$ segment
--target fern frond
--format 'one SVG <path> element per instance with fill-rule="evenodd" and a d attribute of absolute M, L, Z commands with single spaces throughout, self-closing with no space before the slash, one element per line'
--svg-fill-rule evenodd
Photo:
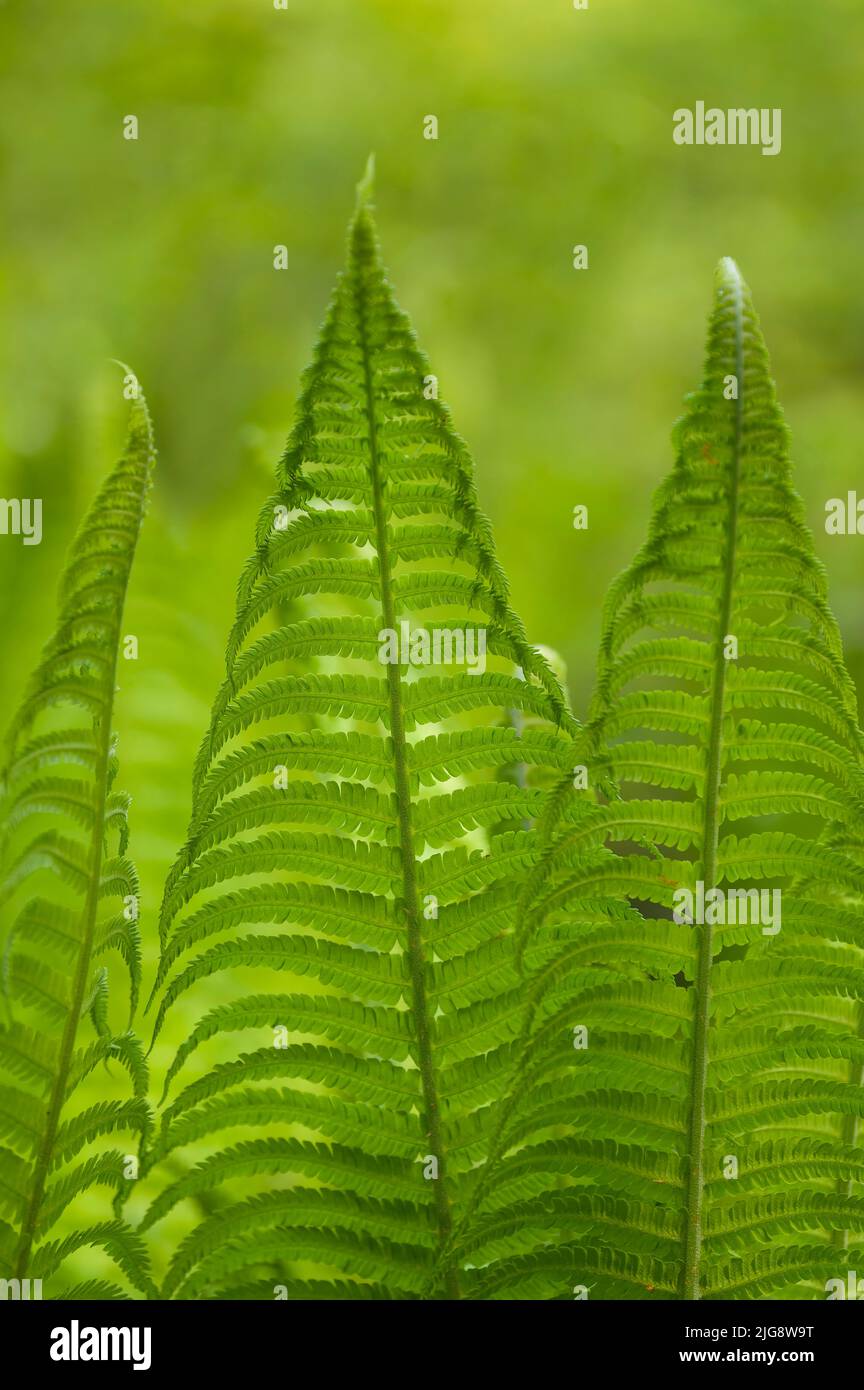
<path fill-rule="evenodd" d="M 543 852 L 535 827 L 573 757 L 575 725 L 555 676 L 514 615 L 487 521 L 478 507 L 470 457 L 437 393 L 437 382 L 384 276 L 369 204 L 362 198 L 349 232 L 348 257 L 303 386 L 298 417 L 257 530 L 257 548 L 241 577 L 224 681 L 196 764 L 190 837 L 165 886 L 154 1037 L 200 983 L 218 981 L 221 1001 L 197 1019 L 167 1070 L 167 1103 L 150 1162 L 179 1154 L 188 1171 L 156 1199 L 144 1222 L 151 1227 L 180 1202 L 204 1192 L 213 1195 L 213 1212 L 187 1237 L 169 1269 L 164 1291 L 174 1296 L 223 1296 L 254 1288 L 262 1263 L 274 1266 L 274 1282 L 315 1297 L 322 1284 L 366 1296 L 459 1296 L 464 1279 L 450 1238 L 487 1143 L 495 1104 L 511 1083 L 527 1003 L 514 958 L 514 914 L 519 883 Z M 253 1047 L 226 1061 L 231 1034 Z"/>
<path fill-rule="evenodd" d="M 482 1204 L 503 1232 L 532 1196 L 529 1137 L 568 1135 L 572 1218 L 556 1237 L 577 1281 L 606 1297 L 742 1297 L 782 1297 L 842 1274 L 862 1233 L 862 1031 L 862 748 L 854 691 L 800 501 L 791 482 L 787 437 L 750 295 L 732 261 L 719 267 L 704 380 L 675 431 L 676 467 L 657 493 L 647 543 L 612 587 L 605 606 L 597 685 L 585 733 L 585 761 L 604 792 L 590 815 L 572 801 L 558 806 L 554 841 L 533 881 L 523 931 L 526 967 L 550 976 L 536 1018 L 531 1066 L 537 1080 L 510 1115 L 512 1192 L 501 1179 Z M 537 1228 L 538 1253 L 495 1271 L 488 1296 L 508 1296 L 559 1275 L 548 1230 Z M 641 922 L 579 923 L 583 899 L 604 886 L 641 911 Z M 578 1068 L 564 1068 L 560 1043 L 566 1027 L 579 1024 L 589 1039 Z M 600 845 L 614 851 L 597 878 L 584 857 Z M 611 1219 L 616 1258 L 607 1251 Z"/>
<path fill-rule="evenodd" d="M 119 1218 L 83 1227 L 74 1203 L 97 1185 L 112 1188 L 118 1201 L 129 1187 L 124 1173 L 129 1155 L 104 1147 L 104 1138 L 126 1135 L 136 1146 L 150 1125 L 146 1067 L 140 1044 L 129 1031 L 141 978 L 137 876 L 126 856 L 128 797 L 112 787 L 117 770 L 112 718 L 125 598 L 154 464 L 152 429 L 143 396 L 132 405 L 125 452 L 97 496 L 74 541 L 60 587 L 58 625 L 30 682 L 8 738 L 0 806 L 2 817 L 3 1022 L 0 1028 L 0 1119 L 4 1141 L 0 1165 L 7 1222 L 0 1261 L 6 1278 L 42 1277 L 51 1297 L 69 1296 L 63 1262 L 85 1247 L 101 1248 L 137 1290 L 152 1289 L 144 1246 Z M 106 959 L 117 952 L 131 981 L 126 1030 L 110 1024 Z M 79 1088 L 100 1065 L 111 1079 L 108 1098 L 83 1108 Z M 97 1280 L 78 1286 L 77 1296 L 115 1297 L 119 1285 Z M 114 1078 L 125 1069 L 129 1080 L 121 1089 Z"/>

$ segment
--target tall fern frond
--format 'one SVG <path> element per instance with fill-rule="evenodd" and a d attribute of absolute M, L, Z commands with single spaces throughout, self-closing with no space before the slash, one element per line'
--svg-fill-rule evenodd
<path fill-rule="evenodd" d="M 559 1139 L 570 1173 L 554 1217 L 567 1234 L 556 1257 L 547 1242 L 493 1271 L 493 1289 L 530 1290 L 557 1259 L 592 1296 L 713 1298 L 817 1296 L 864 1244 L 862 1037 L 859 1021 L 864 988 L 861 833 L 864 778 L 854 691 L 799 498 L 791 484 L 787 438 L 752 301 L 734 263 L 719 266 L 704 382 L 675 431 L 676 466 L 657 494 L 647 544 L 613 586 L 605 606 L 597 688 L 585 733 L 585 759 L 607 794 L 588 819 L 564 804 L 526 922 L 525 962 L 552 961 L 553 982 L 543 1006 L 552 1025 L 558 1011 L 588 1030 L 580 1067 L 552 1092 L 533 1090 L 534 1126 L 544 1107 L 565 1126 Z M 574 926 L 571 899 L 586 890 L 581 858 L 594 839 L 616 852 L 602 880 L 644 914 L 587 932 Z M 570 934 L 573 949 L 560 954 L 560 939 Z"/>
<path fill-rule="evenodd" d="M 166 1090 L 173 1091 L 150 1161 L 182 1153 L 190 1169 L 156 1198 L 143 1224 L 150 1227 L 186 1198 L 208 1195 L 215 1209 L 182 1243 L 164 1281 L 167 1296 L 224 1296 L 244 1289 L 292 1297 L 470 1297 L 475 1276 L 458 1266 L 452 1235 L 486 1149 L 495 1107 L 512 1077 L 527 1002 L 512 955 L 519 883 L 542 855 L 535 825 L 573 757 L 573 726 L 560 687 L 513 613 L 486 519 L 477 505 L 471 460 L 437 394 L 437 383 L 382 270 L 366 187 L 349 232 L 348 257 L 304 383 L 295 427 L 278 470 L 278 490 L 261 512 L 255 553 L 241 577 L 224 681 L 197 764 L 189 841 L 169 878 L 163 903 L 156 1037 L 171 1010 L 183 1007 L 191 1025 L 167 1072 Z M 203 980 L 222 1000 L 197 1020 L 188 992 Z M 252 1048 L 224 1060 L 231 1034 Z M 488 669 L 476 658 L 485 639 Z"/>
<path fill-rule="evenodd" d="M 105 1147 L 106 1138 L 127 1133 L 137 1144 L 148 1126 L 147 1073 L 142 1047 L 130 1029 L 141 977 L 137 876 L 127 855 L 129 798 L 115 787 L 117 764 L 112 719 L 125 598 L 154 464 L 152 430 L 143 396 L 132 405 L 126 450 L 96 498 L 74 541 L 60 588 L 58 625 L 29 684 L 8 739 L 0 805 L 3 860 L 0 900 L 3 924 L 2 1022 L 0 1028 L 0 1270 L 4 1279 L 41 1279 L 48 1297 L 68 1296 L 70 1285 L 62 1263 L 85 1247 L 100 1247 L 134 1288 L 151 1289 L 144 1245 L 119 1217 L 119 1203 L 126 1190 L 127 1153 Z M 107 962 L 116 955 L 129 979 L 129 1003 L 120 1032 L 110 1021 Z M 115 1212 L 91 1222 L 92 1188 L 114 1189 Z M 87 1286 L 91 1296 L 123 1297 L 124 1285 L 101 1279 Z M 106 1071 L 106 1084 L 95 1104 L 86 1083 L 100 1065 Z"/>

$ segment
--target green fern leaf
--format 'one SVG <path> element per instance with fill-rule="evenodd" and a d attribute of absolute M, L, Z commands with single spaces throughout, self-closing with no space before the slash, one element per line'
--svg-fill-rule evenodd
<path fill-rule="evenodd" d="M 120 1218 L 84 1226 L 75 1202 L 96 1186 L 112 1189 L 118 1202 L 128 1189 L 123 1152 L 104 1148 L 104 1137 L 126 1134 L 137 1142 L 150 1126 L 147 1071 L 140 1043 L 130 1031 L 141 978 L 137 877 L 126 855 L 128 796 L 113 789 L 116 768 L 112 717 L 124 603 L 154 463 L 152 431 L 143 396 L 132 406 L 126 450 L 98 495 L 74 541 L 60 588 L 58 626 L 31 680 L 9 736 L 0 807 L 2 818 L 3 1021 L 0 1027 L 0 1197 L 4 1219 L 0 1255 L 4 1278 L 43 1278 L 50 1296 L 69 1296 L 63 1262 L 85 1248 L 101 1248 L 137 1290 L 152 1290 L 144 1246 Z M 130 979 L 130 1002 L 125 1032 L 111 1029 L 106 958 L 117 952 Z M 98 1066 L 114 1079 L 122 1069 L 129 1074 L 122 1090 L 112 1078 L 107 1093 L 119 1096 L 82 1107 L 86 1080 Z M 120 1297 L 118 1284 L 97 1280 L 80 1286 L 77 1296 Z"/>
<path fill-rule="evenodd" d="M 192 1024 L 167 1071 L 167 1104 L 149 1160 L 175 1159 L 187 1170 L 157 1197 L 143 1223 L 149 1229 L 182 1202 L 207 1194 L 211 1212 L 186 1238 L 172 1261 L 163 1290 L 170 1296 L 252 1296 L 265 1266 L 287 1297 L 454 1297 L 472 1290 L 454 1235 L 489 1147 L 496 1104 L 513 1082 L 516 1051 L 525 1026 L 526 994 L 515 965 L 515 910 L 520 882 L 543 854 L 537 824 L 572 758 L 575 727 L 556 679 L 517 621 L 474 488 L 470 457 L 437 396 L 437 383 L 384 276 L 368 201 L 362 196 L 349 233 L 348 258 L 304 383 L 297 422 L 278 470 L 278 490 L 261 512 L 255 554 L 241 577 L 224 681 L 196 767 L 189 839 L 165 886 L 155 1037 L 175 1008 L 195 1019 L 194 989 L 207 981 L 223 1000 Z"/>
<path fill-rule="evenodd" d="M 790 477 L 786 435 L 749 293 L 732 261 L 719 266 L 704 382 L 675 431 L 676 468 L 657 493 L 647 544 L 613 586 L 605 606 L 597 687 L 585 733 L 584 760 L 608 794 L 589 816 L 573 798 L 558 804 L 555 840 L 534 880 L 524 931 L 526 965 L 551 977 L 536 1019 L 537 1085 L 509 1117 L 513 1181 L 508 1207 L 491 1209 L 507 1182 L 486 1200 L 490 1229 L 504 1232 L 532 1193 L 529 1149 L 518 1149 L 519 1136 L 568 1134 L 570 1213 L 558 1236 L 577 1282 L 596 1296 L 714 1298 L 813 1296 L 845 1268 L 862 1242 L 862 1065 L 862 748 L 855 698 L 818 561 Z M 560 1278 L 552 1237 L 538 1229 L 538 1252 L 493 1269 L 488 1296 L 517 1296 Z M 642 911 L 642 920 L 580 921 L 586 896 L 604 887 Z M 555 1075 L 553 1057 L 566 1021 L 584 1026 L 589 1040 L 580 1067 Z M 598 845 L 613 851 L 599 879 L 588 855 Z"/>

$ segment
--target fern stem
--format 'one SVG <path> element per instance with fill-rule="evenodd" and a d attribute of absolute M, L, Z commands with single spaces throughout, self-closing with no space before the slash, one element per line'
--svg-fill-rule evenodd
<path fill-rule="evenodd" d="M 414 843 L 400 673 L 395 663 L 386 665 L 394 766 L 394 776 L 399 822 L 399 846 L 403 882 L 408 966 L 411 983 L 419 1065 L 429 1144 L 438 1164 L 438 1176 L 434 1180 L 439 1250 L 449 1248 L 453 1222 L 446 1182 L 446 1167 L 429 1014 Z M 392 630 L 396 628 L 385 501 L 385 481 L 382 477 L 378 447 L 371 346 L 369 338 L 369 313 L 363 276 L 356 275 L 354 293 L 363 365 L 375 526 L 381 595 L 382 627 Z M 451 1260 L 442 1273 L 448 1298 L 460 1298 L 458 1273 Z M 353 233 L 358 263 L 363 264 L 364 250 L 360 239 L 365 214 L 359 213 Z"/>
<path fill-rule="evenodd" d="M 859 1117 L 853 1113 L 845 1117 L 842 1128 L 842 1137 L 845 1144 L 851 1149 L 858 1145 L 861 1129 Z M 853 1064 L 850 1068 L 849 1079 L 851 1084 L 864 1087 L 864 1064 Z M 854 1190 L 854 1181 L 850 1178 L 838 1180 L 836 1189 L 839 1194 L 846 1197 L 852 1197 Z M 857 1007 L 857 1037 L 864 1039 L 864 1004 Z M 836 1234 L 836 1242 L 843 1249 L 848 1249 L 850 1232 L 848 1229 L 841 1229 Z"/>
<path fill-rule="evenodd" d="M 712 708 L 705 791 L 704 828 L 701 861 L 705 893 L 716 886 L 719 827 L 718 803 L 722 769 L 722 739 L 726 678 L 725 636 L 729 633 L 735 572 L 744 390 L 743 324 L 743 292 L 737 266 L 731 271 L 735 302 L 735 344 L 737 392 L 724 568 L 712 685 Z M 698 966 L 695 993 L 695 1011 L 691 1082 L 692 1104 L 690 1126 L 684 1272 L 684 1299 L 699 1300 L 704 1207 L 706 1103 L 709 1051 L 710 1005 L 713 928 L 707 920 L 700 927 Z"/>

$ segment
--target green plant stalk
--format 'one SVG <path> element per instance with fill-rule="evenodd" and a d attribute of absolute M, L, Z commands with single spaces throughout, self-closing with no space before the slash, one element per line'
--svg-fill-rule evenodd
<path fill-rule="evenodd" d="M 420 911 L 416 877 L 410 789 L 399 668 L 393 663 L 386 665 L 399 822 L 405 917 L 407 930 L 407 952 L 423 1094 L 430 1146 L 438 1162 L 438 1177 L 434 1180 L 439 1248 L 444 1249 L 449 1245 L 453 1221 L 446 1181 L 446 1165 L 440 1125 L 440 1110 L 431 1041 Z M 358 276 L 355 295 L 364 372 L 377 551 L 379 566 L 383 628 L 396 629 L 396 618 L 391 589 L 391 575 L 383 485 L 379 465 L 373 381 L 367 322 L 368 310 L 363 286 Z M 452 1263 L 443 1271 L 447 1295 L 452 1299 L 460 1298 L 457 1272 Z M 362 248 L 357 246 L 365 213 L 359 211 L 353 233 L 358 261 L 362 259 Z"/>
<path fill-rule="evenodd" d="M 718 625 L 712 688 L 711 726 L 705 789 L 704 828 L 702 850 L 702 874 L 706 893 L 715 886 L 719 829 L 718 806 L 721 772 L 722 736 L 726 674 L 724 639 L 729 631 L 734 579 L 738 516 L 738 499 L 744 391 L 743 333 L 743 302 L 740 275 L 734 268 L 737 394 L 730 498 L 720 615 Z M 713 945 L 713 926 L 707 922 L 700 925 L 698 969 L 695 992 L 695 1026 L 691 1077 L 692 1081 L 683 1297 L 687 1300 L 699 1300 L 705 1176 L 705 1118 L 709 1048 L 711 970 Z"/>
<path fill-rule="evenodd" d="M 858 1116 L 851 1114 L 845 1117 L 843 1124 L 843 1140 L 851 1149 L 858 1143 L 862 1125 Z M 864 1064 L 857 1065 L 853 1064 L 850 1070 L 849 1079 L 851 1084 L 864 1087 Z M 850 1178 L 838 1181 L 837 1190 L 840 1195 L 852 1197 L 854 1188 L 854 1181 Z M 864 1039 L 864 1005 L 859 1005 L 857 1013 L 857 1037 Z M 837 1242 L 843 1250 L 848 1248 L 850 1233 L 847 1228 L 837 1232 Z"/>

